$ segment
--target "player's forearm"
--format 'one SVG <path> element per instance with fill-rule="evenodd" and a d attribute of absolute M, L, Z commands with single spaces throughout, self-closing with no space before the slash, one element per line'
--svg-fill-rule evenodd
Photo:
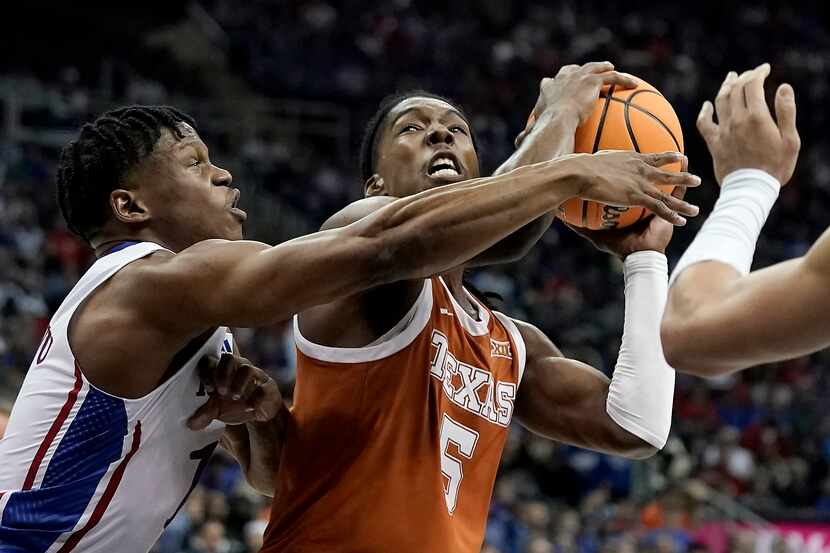
<path fill-rule="evenodd" d="M 652 251 L 643 251 L 629 255 L 625 261 L 625 322 L 621 348 L 607 395 L 606 410 L 610 418 L 621 428 L 652 446 L 655 451 L 664 446 L 670 430 L 675 376 L 673 369 L 668 365 L 664 357 L 660 341 L 660 323 L 666 301 L 667 285 L 667 264 L 664 254 Z"/>
<path fill-rule="evenodd" d="M 525 138 L 517 149 L 492 175 L 497 176 L 526 165 L 556 158 L 573 152 L 575 132 L 578 125 L 578 115 L 569 111 L 558 111 L 554 109 L 548 109 L 539 117 L 532 130 Z M 476 257 L 469 262 L 467 266 L 482 266 L 515 261 L 522 258 L 543 235 L 553 222 L 555 216 L 553 212 L 549 212 L 529 223 Z"/>
<path fill-rule="evenodd" d="M 573 153 L 574 147 L 575 134 L 579 121 L 578 115 L 569 110 L 561 111 L 554 108 L 548 108 L 538 118 L 533 127 L 513 154 L 495 171 L 493 175 L 500 175 L 523 166 L 548 160 Z"/>
<path fill-rule="evenodd" d="M 746 330 L 742 324 L 725 328 L 720 325 L 747 309 L 734 306 L 735 294 L 741 294 L 742 283 L 750 270 L 757 240 L 780 189 L 778 181 L 763 171 L 743 168 L 724 177 L 721 193 L 713 211 L 673 271 L 670 283 L 669 300 L 662 328 L 665 351 L 670 363 L 680 371 L 703 375 L 719 374 L 732 371 L 752 357 L 741 344 L 745 344 L 745 334 L 737 334 L 738 329 Z M 720 337 L 732 337 L 732 343 L 723 342 Z M 720 333 L 713 333 L 709 325 L 716 325 Z"/>
<path fill-rule="evenodd" d="M 467 261 L 532 221 L 552 211 L 568 199 L 578 194 L 578 182 L 567 163 L 547 162 L 517 169 L 503 175 L 469 181 L 461 184 L 435 189 L 395 202 L 378 212 L 373 233 L 387 235 L 394 246 L 395 259 L 399 261 L 389 276 L 391 281 L 425 277 L 454 268 Z"/>
<path fill-rule="evenodd" d="M 741 276 L 731 266 L 715 261 L 700 263 L 687 269 L 675 282 L 662 326 L 662 334 L 667 358 L 677 370 L 701 376 L 714 376 L 729 373 L 752 366 L 789 359 L 812 353 L 830 346 L 830 334 L 826 330 L 830 324 L 830 301 L 826 289 L 830 274 L 812 263 L 817 259 L 811 254 Z"/>
<path fill-rule="evenodd" d="M 736 337 L 731 335 L 735 330 L 721 327 L 719 335 L 708 331 L 706 327 L 717 323 L 724 313 L 720 312 L 734 283 L 742 277 L 733 266 L 717 261 L 704 261 L 689 267 L 674 281 L 670 289 L 665 312 L 661 325 L 661 339 L 666 359 L 677 371 L 702 376 L 711 376 L 731 372 L 738 366 L 734 363 L 744 355 L 736 356 Z M 728 348 L 727 356 L 723 356 L 720 335 L 732 342 Z"/>
<path fill-rule="evenodd" d="M 265 495 L 273 497 L 275 490 L 275 480 L 281 454 L 283 439 L 283 421 L 280 415 L 270 421 L 264 422 L 252 422 L 240 425 L 228 425 L 223 436 L 223 446 L 230 451 L 240 464 L 248 482 L 255 489 Z"/>

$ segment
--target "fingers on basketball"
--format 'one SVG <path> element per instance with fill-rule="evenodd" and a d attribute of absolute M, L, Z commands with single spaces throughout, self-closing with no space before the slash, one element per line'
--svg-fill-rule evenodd
<path fill-rule="evenodd" d="M 642 153 L 645 163 L 672 172 L 680 172 L 685 158 L 683 136 L 678 118 L 669 102 L 653 87 L 644 81 L 634 78 L 638 82 L 636 88 L 626 89 L 616 84 L 603 88 L 590 114 L 577 130 L 575 138 L 575 153 L 596 153 L 603 150 L 632 151 Z M 648 217 L 649 211 L 640 207 L 618 207 L 574 198 L 564 203 L 557 214 L 560 219 L 574 226 L 596 230 L 627 227 Z M 660 190 L 670 194 L 676 185 L 693 186 L 697 184 L 693 176 L 686 174 L 682 177 L 672 177 L 673 183 L 659 183 Z M 679 222 L 663 204 L 659 206 L 651 199 L 646 207 L 653 206 L 666 218 Z M 630 76 L 620 73 L 612 79 Z"/>

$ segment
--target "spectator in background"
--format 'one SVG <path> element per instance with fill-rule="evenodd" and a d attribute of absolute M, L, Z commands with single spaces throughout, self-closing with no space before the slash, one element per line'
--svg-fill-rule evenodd
<path fill-rule="evenodd" d="M 243 533 L 245 542 L 246 553 L 258 553 L 262 547 L 264 535 L 267 525 L 267 520 L 258 519 L 249 522 L 245 525 Z"/>
<path fill-rule="evenodd" d="M 226 531 L 224 523 L 218 519 L 209 519 L 202 525 L 197 534 L 191 541 L 190 546 L 186 553 L 242 553 L 245 551 L 241 543 L 226 538 Z"/>

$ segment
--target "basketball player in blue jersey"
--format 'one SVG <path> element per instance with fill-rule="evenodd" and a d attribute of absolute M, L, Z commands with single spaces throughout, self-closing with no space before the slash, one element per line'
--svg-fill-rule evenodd
<path fill-rule="evenodd" d="M 796 106 L 792 86 L 780 85 L 775 96 L 775 120 L 765 101 L 764 82 L 770 71 L 768 63 L 739 76 L 732 72 L 726 77 L 714 103 L 706 102 L 700 112 L 698 126 L 712 156 L 720 194 L 713 210 L 673 272 L 669 300 L 662 327 L 666 356 L 679 370 L 704 376 L 722 375 L 755 365 L 785 360 L 830 347 L 830 232 L 825 232 L 804 256 L 750 272 L 757 240 L 782 186 L 789 181 L 794 171 L 801 143 L 796 127 Z"/>
<path fill-rule="evenodd" d="M 213 164 L 191 118 L 169 107 L 136 106 L 112 111 L 82 128 L 78 139 L 63 150 L 57 175 L 59 205 L 69 227 L 90 244 L 98 259 L 74 287 L 53 316 L 17 399 L 5 437 L 0 442 L 0 552 L 147 552 L 183 503 L 220 438 L 245 468 L 249 481 L 264 492 L 273 492 L 272 475 L 280 449 L 279 396 L 274 383 L 252 368 L 239 371 L 241 382 L 223 382 L 211 408 L 188 420 L 208 400 L 195 367 L 201 358 L 234 348 L 226 326 L 267 326 L 314 305 L 392 281 L 430 276 L 462 263 L 574 196 L 620 205 L 656 206 L 664 217 L 677 220 L 676 205 L 660 198 L 654 183 L 668 178 L 694 185 L 696 177 L 668 173 L 658 167 L 678 160 L 677 154 L 642 155 L 631 153 L 580 156 L 531 166 L 494 178 L 475 180 L 395 201 L 354 225 L 302 237 L 277 246 L 241 240 L 245 213 L 237 207 L 240 191 L 231 187 L 231 174 Z M 209 424 L 200 416 L 220 419 Z M 229 387 L 239 392 L 235 401 Z"/>

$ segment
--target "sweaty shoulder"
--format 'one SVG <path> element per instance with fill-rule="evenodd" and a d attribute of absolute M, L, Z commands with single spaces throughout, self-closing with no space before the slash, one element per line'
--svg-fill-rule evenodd
<path fill-rule="evenodd" d="M 339 347 L 362 347 L 380 337 L 393 327 L 409 310 L 417 299 L 423 286 L 423 279 L 413 281 L 405 281 L 388 284 L 306 310 L 299 315 L 300 331 L 305 338 L 320 345 Z M 320 230 L 330 230 L 347 226 L 358 221 L 397 200 L 397 198 L 389 196 L 375 196 L 361 199 L 350 204 L 337 212 L 324 222 Z"/>

